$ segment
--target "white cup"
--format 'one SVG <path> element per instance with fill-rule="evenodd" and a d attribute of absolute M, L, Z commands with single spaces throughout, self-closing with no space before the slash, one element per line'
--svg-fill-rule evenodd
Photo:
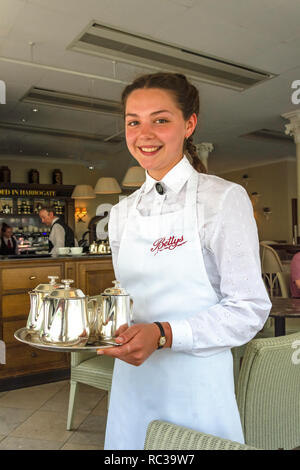
<path fill-rule="evenodd" d="M 59 247 L 58 250 L 58 254 L 63 255 L 69 254 L 70 248 L 68 247 Z"/>
<path fill-rule="evenodd" d="M 83 249 L 83 247 L 71 247 L 70 250 L 71 254 L 78 254 L 82 253 Z"/>

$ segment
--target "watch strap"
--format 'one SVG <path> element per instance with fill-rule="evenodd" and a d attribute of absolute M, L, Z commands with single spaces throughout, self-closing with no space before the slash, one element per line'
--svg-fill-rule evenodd
<path fill-rule="evenodd" d="M 159 329 L 161 334 L 161 338 L 162 338 L 166 339 L 165 332 L 163 327 L 161 323 L 156 321 L 154 322 L 158 327 Z M 164 348 L 163 347 L 163 345 L 158 344 L 157 350 L 158 349 Z"/>

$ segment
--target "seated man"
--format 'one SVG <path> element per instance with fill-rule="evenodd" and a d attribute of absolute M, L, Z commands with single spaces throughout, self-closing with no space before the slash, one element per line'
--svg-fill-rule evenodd
<path fill-rule="evenodd" d="M 290 288 L 292 297 L 296 298 L 300 298 L 300 252 L 299 252 L 294 255 L 294 256 L 291 262 L 290 271 Z"/>

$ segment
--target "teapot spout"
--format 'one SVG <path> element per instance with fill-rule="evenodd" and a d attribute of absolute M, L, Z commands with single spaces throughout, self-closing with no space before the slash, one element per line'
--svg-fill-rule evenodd
<path fill-rule="evenodd" d="M 26 326 L 27 329 L 34 329 L 37 319 L 37 293 L 33 291 L 31 291 L 29 292 L 30 298 L 30 310 Z"/>
<path fill-rule="evenodd" d="M 54 313 L 54 309 L 50 308 L 52 307 L 52 303 L 49 298 L 45 298 L 43 301 L 43 307 L 44 311 L 43 320 L 42 326 L 40 332 L 40 336 L 41 338 L 46 336 L 49 334 L 54 316 L 53 313 Z"/>

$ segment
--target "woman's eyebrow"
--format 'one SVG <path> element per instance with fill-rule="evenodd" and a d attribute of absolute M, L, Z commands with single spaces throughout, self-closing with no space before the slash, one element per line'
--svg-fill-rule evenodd
<path fill-rule="evenodd" d="M 172 111 L 166 110 L 159 110 L 157 111 L 156 111 L 150 114 L 153 115 L 154 115 L 162 113 L 167 113 L 165 112 L 172 114 L 174 114 L 170 112 Z"/>
<path fill-rule="evenodd" d="M 167 110 L 157 110 L 159 111 L 155 111 L 150 114 L 151 116 L 154 115 L 167 112 L 167 113 L 172 114 L 174 114 L 171 111 Z M 127 113 L 125 116 L 125 117 L 130 116 L 134 117 L 138 117 L 138 114 L 132 113 Z"/>

